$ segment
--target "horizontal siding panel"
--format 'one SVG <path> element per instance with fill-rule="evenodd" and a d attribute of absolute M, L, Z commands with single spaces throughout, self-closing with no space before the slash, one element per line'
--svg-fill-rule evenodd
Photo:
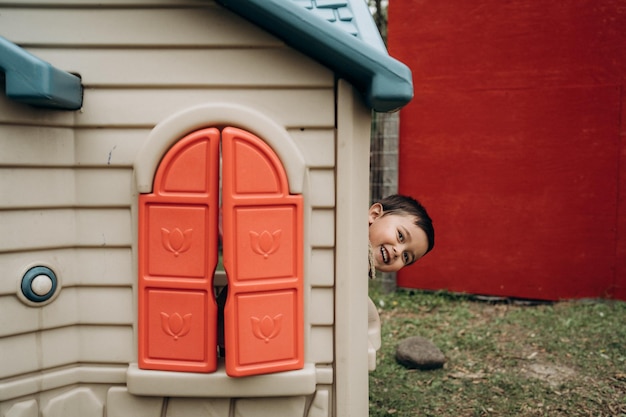
<path fill-rule="evenodd" d="M 38 343 L 38 337 L 36 333 L 32 333 L 4 338 L 0 338 L 0 380 L 9 377 L 24 374 L 38 370 L 39 359 L 38 354 L 40 347 Z M 14 353 L 19 351 L 19 355 Z"/>
<path fill-rule="evenodd" d="M 135 347 L 132 328 L 128 326 L 72 326 L 34 333 L 24 334 L 0 339 L 0 379 L 8 378 L 57 367 L 76 364 L 113 364 L 130 363 L 133 359 L 133 354 Z"/>
<path fill-rule="evenodd" d="M 326 248 L 334 247 L 335 238 L 334 221 L 334 210 L 326 209 L 313 209 L 312 214 L 310 236 L 311 246 L 316 247 L 328 247 Z"/>
<path fill-rule="evenodd" d="M 132 288 L 108 287 L 72 287 L 70 288 L 62 288 L 58 296 L 53 302 L 42 307 L 30 307 L 20 302 L 17 298 L 8 296 L 0 297 L 3 312 L 0 316 L 0 338 L 8 336 L 80 324 L 121 325 L 132 326 L 134 314 L 133 307 L 134 306 Z"/>
<path fill-rule="evenodd" d="M 0 170 L 0 194 L 2 198 L 0 202 L 0 208 L 17 208 L 59 206 L 74 206 L 75 198 L 74 170 L 68 169 L 5 168 Z"/>
<path fill-rule="evenodd" d="M 150 133 L 150 129 L 77 129 L 75 134 L 76 136 L 75 151 L 76 164 L 82 166 L 105 167 L 132 167 L 137 156 L 140 150 Z"/>
<path fill-rule="evenodd" d="M 77 227 L 77 238 L 78 246 L 130 246 L 132 241 L 131 218 L 130 209 L 80 209 L 75 211 L 75 220 Z"/>
<path fill-rule="evenodd" d="M 71 287 L 62 289 L 58 297 L 52 303 L 41 308 L 42 312 L 42 318 L 40 327 L 33 330 L 42 330 L 79 324 L 86 325 L 132 325 L 134 314 L 132 288 L 108 287 Z"/>
<path fill-rule="evenodd" d="M 0 166 L 35 166 L 40 167 L 71 166 L 78 165 L 84 167 L 132 167 L 139 152 L 150 133 L 150 128 L 137 129 L 113 128 L 83 128 L 74 130 L 70 128 L 5 125 L 0 124 Z M 334 142 L 334 129 L 288 129 L 289 134 L 305 159 L 306 165 L 313 168 L 333 168 L 335 151 Z M 0 109 L 0 119 L 2 114 Z"/>
<path fill-rule="evenodd" d="M 315 169 L 309 171 L 310 191 L 309 200 L 312 207 L 318 207 L 333 208 L 335 205 L 335 174 L 334 170 L 328 169 L 325 170 Z"/>
<path fill-rule="evenodd" d="M 98 126 L 152 127 L 159 122 L 175 113 L 201 104 L 214 103 L 237 104 L 252 108 L 266 115 L 281 125 L 288 127 L 334 127 L 334 89 L 249 90 L 241 89 L 213 90 L 181 89 L 157 90 L 107 89 L 85 90 L 84 106 L 80 113 L 76 115 L 76 125 L 85 127 Z"/>
<path fill-rule="evenodd" d="M 329 364 L 333 362 L 334 354 L 333 356 L 334 348 L 333 326 L 312 326 L 310 334 L 309 351 L 308 349 L 306 362 L 312 362 L 318 364 Z"/>
<path fill-rule="evenodd" d="M 128 365 L 122 364 L 116 364 L 105 366 L 98 364 L 77 365 L 38 372 L 3 382 L 0 392 L 0 403 L 3 407 L 7 403 L 5 410 L 9 408 L 10 401 L 33 394 L 38 395 L 43 391 L 49 392 L 58 388 L 64 389 L 79 384 L 98 384 L 106 389 L 105 385 L 111 384 L 124 385 L 126 381 L 126 376 Z M 30 415 L 28 410 L 25 414 L 19 411 L 17 415 L 25 417 Z M 59 414 L 56 413 L 42 413 L 46 416 Z M 6 416 L 15 414 L 10 411 Z M 36 416 L 40 414 L 35 411 Z M 317 377 L 319 381 L 319 371 Z"/>
<path fill-rule="evenodd" d="M 38 367 L 33 369 L 47 369 L 81 362 L 80 345 L 79 338 L 86 336 L 86 332 L 82 333 L 87 328 L 84 326 L 71 326 L 47 331 L 37 332 L 40 338 L 41 354 L 40 363 Z"/>
<path fill-rule="evenodd" d="M 29 48 L 29 52 L 50 63 L 69 72 L 80 74 L 83 85 L 87 88 L 109 86 L 182 86 L 201 87 L 214 86 L 222 88 L 242 86 L 317 87 L 334 88 L 334 75 L 332 71 L 293 49 L 283 48 L 261 49 L 240 48 L 234 49 L 88 49 L 51 49 Z"/>
<path fill-rule="evenodd" d="M 40 326 L 30 331 L 70 326 L 78 324 L 88 325 L 132 325 L 134 314 L 132 289 L 116 287 L 72 287 L 62 288 L 58 297 L 51 303 L 41 308 L 42 316 Z"/>
<path fill-rule="evenodd" d="M 288 132 L 300 150 L 305 159 L 307 166 L 314 168 L 334 168 L 335 164 L 335 131 L 333 125 L 333 129 L 292 129 Z"/>
<path fill-rule="evenodd" d="M 135 314 L 134 305 L 134 298 L 132 288 L 100 287 L 74 287 L 73 289 L 77 311 L 77 323 L 84 324 L 98 324 L 107 325 L 124 324 L 132 326 Z"/>
<path fill-rule="evenodd" d="M 43 129 L 47 127 L 66 127 L 73 126 L 76 112 L 72 111 L 63 111 L 38 108 L 14 101 L 7 98 L 2 88 L 0 88 L 0 125 L 8 123 L 14 125 L 21 124 L 36 127 Z"/>
<path fill-rule="evenodd" d="M 133 337 L 133 329 L 129 326 L 80 326 L 75 329 L 80 335 L 79 341 L 80 345 L 80 362 L 111 363 L 129 363 L 133 360 L 136 347 Z"/>
<path fill-rule="evenodd" d="M 71 247 L 76 245 L 77 228 L 75 214 L 75 210 L 68 209 L 64 210 L 32 210 L 6 211 L 0 212 L 0 234 L 3 238 L 0 242 L 0 251 L 6 251 L 60 247 Z"/>
<path fill-rule="evenodd" d="M 311 291 L 310 305 L 310 310 L 309 316 L 311 325 L 332 325 L 334 322 L 334 292 L 332 288 L 313 288 Z"/>
<path fill-rule="evenodd" d="M 38 308 L 29 307 L 22 303 L 15 295 L 0 296 L 0 303 L 2 311 L 0 315 L 0 338 L 4 337 L 32 332 L 38 330 L 42 311 Z M 11 282 L 14 286 L 13 293 L 17 290 L 16 280 Z M 4 356 L 4 352 L 0 351 L 0 356 Z M 8 277 L 3 277 L 3 280 L 7 280 Z"/>
<path fill-rule="evenodd" d="M 68 167 L 78 165 L 84 167 L 132 167 L 139 151 L 150 133 L 150 129 L 81 129 L 73 130 L 69 128 L 0 125 L 0 167 L 5 166 L 13 167 L 22 166 L 53 167 Z"/>
<path fill-rule="evenodd" d="M 132 237 L 130 209 L 50 209 L 48 210 L 28 210 L 0 212 L 0 252 L 7 251 L 15 251 L 31 249 L 56 248 L 82 246 L 130 246 Z"/>
<path fill-rule="evenodd" d="M 126 169 L 107 168 L 105 169 L 84 169 L 75 171 L 76 179 L 76 206 L 82 207 L 97 206 L 101 207 L 114 206 L 130 206 L 132 194 L 132 183 L 133 179 L 132 170 Z"/>
<path fill-rule="evenodd" d="M 118 286 L 116 285 L 128 286 L 133 285 L 136 281 L 136 277 L 133 271 L 133 258 L 132 251 L 127 248 L 80 248 L 74 250 L 74 256 L 75 262 L 69 264 L 68 274 L 64 279 L 64 285 L 109 286 Z"/>
<path fill-rule="evenodd" d="M 133 260 L 130 248 L 99 248 L 54 249 L 39 251 L 15 252 L 0 254 L 0 270 L 2 274 L 0 281 L 0 295 L 15 295 L 22 278 L 29 268 L 36 265 L 45 265 L 52 269 L 61 283 L 62 287 L 85 286 L 96 286 L 100 287 L 113 286 L 132 286 L 136 279 L 132 266 Z"/>
<path fill-rule="evenodd" d="M 66 166 L 74 164 L 74 133 L 72 129 L 68 128 L 38 127 L 32 126 L 0 125 L 0 166 Z M 4 118 L 2 109 L 0 109 L 0 118 Z M 2 102 L 0 98 L 0 108 Z"/>
<path fill-rule="evenodd" d="M 32 168 L 0 168 L 0 193 L 3 197 L 0 201 L 0 208 L 25 208 L 91 206 L 130 206 L 132 173 L 131 169 L 120 169 L 112 168 L 108 169 Z"/>
<path fill-rule="evenodd" d="M 317 287 L 332 287 L 334 284 L 334 251 L 331 249 L 313 249 L 311 252 L 311 260 L 309 264 L 309 275 L 311 278 L 311 285 Z"/>
<path fill-rule="evenodd" d="M 43 359 L 43 367 L 48 368 L 76 363 L 128 363 L 132 361 L 135 348 L 133 341 L 133 332 L 131 326 L 88 326 L 82 325 L 41 332 Z M 67 355 L 57 352 L 70 343 L 76 344 L 76 350 L 74 355 Z"/>
<path fill-rule="evenodd" d="M 133 359 L 134 345 L 132 328 L 128 326 L 83 326 L 67 327 L 9 337 L 0 338 L 0 378 L 5 378 L 57 367 L 75 364 L 98 363 L 130 363 Z M 15 352 L 21 352 L 18 356 Z"/>
<path fill-rule="evenodd" d="M 45 8 L 27 7 L 0 7 L 0 24 L 4 37 L 21 46 L 52 45 L 95 46 L 147 46 L 232 47 L 255 45 L 261 47 L 274 47 L 284 44 L 273 36 L 220 6 L 203 3 L 201 7 L 158 7 L 150 6 L 139 8 L 107 8 L 83 7 L 82 3 L 76 7 Z"/>

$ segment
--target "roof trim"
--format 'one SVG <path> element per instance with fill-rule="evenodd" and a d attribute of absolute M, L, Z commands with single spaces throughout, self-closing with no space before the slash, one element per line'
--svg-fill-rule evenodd
<path fill-rule="evenodd" d="M 216 0 L 222 5 L 280 38 L 286 43 L 319 61 L 355 86 L 362 94 L 368 106 L 377 112 L 387 112 L 399 110 L 413 98 L 412 74 L 407 66 L 384 52 L 335 27 L 330 23 L 290 1 L 280 0 Z"/>
<path fill-rule="evenodd" d="M 0 36 L 0 69 L 5 73 L 6 96 L 16 101 L 39 107 L 68 110 L 76 110 L 82 107 L 83 91 L 80 78 L 67 72 L 61 70 L 38 58 L 6 39 Z"/>

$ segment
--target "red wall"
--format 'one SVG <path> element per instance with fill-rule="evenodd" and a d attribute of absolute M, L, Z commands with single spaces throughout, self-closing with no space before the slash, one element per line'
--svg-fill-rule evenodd
<path fill-rule="evenodd" d="M 602 0 L 545 2 L 531 1 L 465 0 L 392 0 L 389 11 L 389 47 L 391 55 L 411 66 L 416 96 L 401 112 L 399 190 L 422 200 L 434 219 L 437 239 L 434 251 L 415 265 L 398 273 L 398 284 L 405 287 L 448 290 L 490 295 L 542 299 L 594 297 L 626 298 L 626 89 L 626 9 L 621 1 Z"/>

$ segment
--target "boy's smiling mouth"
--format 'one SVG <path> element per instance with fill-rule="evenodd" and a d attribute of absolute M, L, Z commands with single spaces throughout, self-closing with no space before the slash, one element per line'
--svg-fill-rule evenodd
<path fill-rule="evenodd" d="M 388 251 L 383 247 L 385 246 L 381 246 L 381 255 L 383 262 L 383 263 L 387 264 L 389 261 L 389 255 Z"/>

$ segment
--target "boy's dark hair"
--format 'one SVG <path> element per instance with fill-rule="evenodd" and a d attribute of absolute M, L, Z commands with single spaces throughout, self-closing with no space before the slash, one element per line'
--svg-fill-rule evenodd
<path fill-rule="evenodd" d="M 426 253 L 430 252 L 434 246 L 435 240 L 433 223 L 425 208 L 420 202 L 409 196 L 396 194 L 385 197 L 379 201 L 383 208 L 383 215 L 392 214 L 406 214 L 415 216 L 417 219 L 415 223 L 418 227 L 424 231 L 428 240 L 428 247 Z"/>

